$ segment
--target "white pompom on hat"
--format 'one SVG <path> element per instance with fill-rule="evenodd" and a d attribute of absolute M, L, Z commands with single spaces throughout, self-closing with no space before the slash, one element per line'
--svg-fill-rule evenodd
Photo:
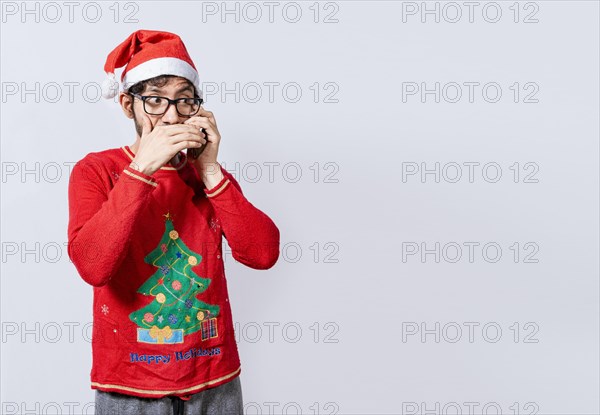
<path fill-rule="evenodd" d="M 202 99 L 202 92 L 200 88 L 198 72 L 183 43 L 179 36 L 172 33 L 160 31 L 138 30 L 132 34 L 109 54 L 104 67 L 107 77 L 102 84 L 102 96 L 107 99 L 113 98 L 119 93 L 119 83 L 115 78 L 115 69 L 125 66 L 121 76 L 121 82 L 125 90 L 134 84 L 161 75 L 176 75 L 187 79 L 196 87 L 198 94 Z"/>

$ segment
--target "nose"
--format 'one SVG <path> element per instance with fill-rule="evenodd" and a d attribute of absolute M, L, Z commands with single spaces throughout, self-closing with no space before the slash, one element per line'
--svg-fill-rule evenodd
<path fill-rule="evenodd" d="M 162 120 L 164 124 L 175 124 L 179 123 L 180 115 L 177 113 L 176 106 L 172 103 L 162 117 Z"/>

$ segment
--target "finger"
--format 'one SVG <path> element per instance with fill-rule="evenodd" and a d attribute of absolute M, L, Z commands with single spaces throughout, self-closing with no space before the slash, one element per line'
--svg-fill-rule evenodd
<path fill-rule="evenodd" d="M 175 148 L 177 152 L 183 151 L 183 150 L 191 148 L 201 148 L 203 143 L 199 143 L 194 141 L 181 141 L 175 145 Z"/>
<path fill-rule="evenodd" d="M 196 116 L 193 116 L 184 121 L 184 124 L 194 124 L 197 120 L 200 117 Z"/>
<path fill-rule="evenodd" d="M 162 127 L 165 131 L 168 136 L 171 136 L 184 133 L 199 134 L 200 132 L 200 128 L 194 125 L 188 124 L 190 125 L 182 124 L 175 124 L 171 125 L 167 125 Z"/>
<path fill-rule="evenodd" d="M 211 118 L 209 117 L 214 117 L 214 114 L 210 111 L 209 111 L 201 105 L 200 104 L 200 108 L 199 108 L 197 113 L 195 114 L 200 114 L 204 117 Z"/>
<path fill-rule="evenodd" d="M 194 125 L 198 127 L 198 128 L 203 127 L 207 127 L 211 125 L 211 122 L 209 118 L 205 117 L 194 117 L 185 121 L 184 124 L 189 125 Z"/>
<path fill-rule="evenodd" d="M 197 114 L 198 114 L 203 117 L 207 118 L 211 121 L 216 124 L 215 117 L 214 119 L 214 114 L 210 111 L 208 111 L 201 106 Z"/>
<path fill-rule="evenodd" d="M 169 137 L 169 143 L 172 145 L 177 145 L 183 142 L 190 142 L 203 143 L 206 141 L 205 138 L 201 137 L 198 129 L 193 133 L 186 133 L 188 132 L 172 135 L 174 136 Z"/>
<path fill-rule="evenodd" d="M 212 125 L 211 123 L 207 121 L 206 123 L 201 121 L 196 121 L 192 122 L 188 122 L 190 123 L 185 125 L 191 125 L 201 131 L 200 135 L 203 137 L 207 137 L 208 133 L 207 130 L 211 130 L 212 132 Z M 183 123 L 185 124 L 190 120 L 186 120 L 187 121 Z M 206 120 L 208 119 L 203 119 Z"/>
<path fill-rule="evenodd" d="M 206 118 L 203 118 L 189 125 L 193 125 L 201 131 L 205 135 L 213 134 L 216 129 L 215 125 Z"/>
<path fill-rule="evenodd" d="M 207 135 L 204 131 L 206 130 L 202 129 L 200 133 L 202 139 L 201 141 L 204 145 L 210 143 L 210 142 Z"/>
<path fill-rule="evenodd" d="M 152 130 L 152 125 L 150 119 L 144 114 L 143 113 L 142 127 L 143 125 L 142 133 L 142 137 L 144 137 L 149 134 Z"/>
<path fill-rule="evenodd" d="M 214 131 L 210 128 L 204 128 L 200 131 L 202 132 L 202 136 L 208 141 L 206 142 L 211 142 L 208 139 L 209 135 L 212 135 L 212 131 Z"/>

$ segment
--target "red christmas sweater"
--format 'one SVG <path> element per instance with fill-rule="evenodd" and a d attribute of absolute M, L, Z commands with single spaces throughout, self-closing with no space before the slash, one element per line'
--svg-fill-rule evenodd
<path fill-rule="evenodd" d="M 254 269 L 268 269 L 276 263 L 279 255 L 279 230 L 270 218 L 246 199 L 238 182 L 221 166 L 224 177 L 214 188 L 208 190 L 183 152 L 179 153 L 181 163 L 173 168 L 169 163 L 150 176 L 128 167 L 135 155 L 128 146 L 88 154 L 73 167 L 69 182 L 68 254 L 83 280 L 94 287 L 93 314 L 91 388 L 143 397 L 158 398 L 174 394 L 188 400 L 189 395 L 230 381 L 242 372 L 235 336 L 222 254 L 222 236 L 227 239 L 233 258 Z"/>

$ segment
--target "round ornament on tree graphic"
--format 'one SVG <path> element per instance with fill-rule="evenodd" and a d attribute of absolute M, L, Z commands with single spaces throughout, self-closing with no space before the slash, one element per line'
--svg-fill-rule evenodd
<path fill-rule="evenodd" d="M 189 249 L 174 228 L 170 214 L 166 214 L 165 230 L 158 246 L 145 257 L 145 262 L 158 268 L 139 288 L 136 292 L 154 298 L 149 304 L 129 314 L 129 319 L 138 325 L 137 334 L 137 342 L 160 344 L 183 343 L 185 336 L 201 330 L 201 339 L 206 340 L 218 336 L 217 329 L 217 318 L 220 309 L 218 305 L 211 305 L 199 300 L 196 296 L 206 291 L 210 285 L 211 279 L 203 278 L 194 273 L 191 268 L 201 263 L 203 257 Z"/>

